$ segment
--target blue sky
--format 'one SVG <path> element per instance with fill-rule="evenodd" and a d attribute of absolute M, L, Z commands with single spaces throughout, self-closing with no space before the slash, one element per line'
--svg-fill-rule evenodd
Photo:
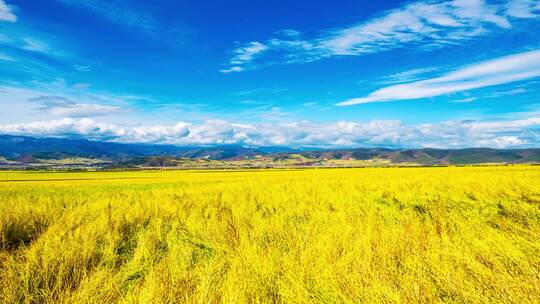
<path fill-rule="evenodd" d="M 513 148 L 540 147 L 540 2 L 535 0 L 373 1 L 342 1 L 331 5 L 326 1 L 183 1 L 72 0 L 0 0 L 0 133 L 39 136 L 71 137 L 121 142 L 164 143 L 182 145 L 205 144 L 240 144 L 248 146 L 340 147 L 426 147 L 449 148 L 474 147 Z"/>

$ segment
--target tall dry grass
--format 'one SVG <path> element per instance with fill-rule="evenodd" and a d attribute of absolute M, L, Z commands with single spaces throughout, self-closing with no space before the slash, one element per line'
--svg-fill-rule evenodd
<path fill-rule="evenodd" d="M 365 169 L 237 171 L 171 171 L 80 173 L 9 173 L 8 182 L 0 182 L 0 303 L 405 303 L 538 303 L 540 299 L 540 167 L 508 167 Z"/>

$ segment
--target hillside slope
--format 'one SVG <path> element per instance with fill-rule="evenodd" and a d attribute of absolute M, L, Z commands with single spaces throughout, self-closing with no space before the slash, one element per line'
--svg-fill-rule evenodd
<path fill-rule="evenodd" d="M 0 165 L 25 164 L 54 165 L 69 164 L 73 165 L 106 164 L 122 167 L 204 167 L 241 166 L 245 167 L 278 166 L 373 166 L 396 165 L 461 165 L 490 163 L 503 164 L 540 163 L 540 149 L 499 149 L 479 148 L 457 149 L 407 149 L 399 150 L 383 148 L 366 148 L 323 150 L 302 150 L 283 147 L 245 147 L 238 145 L 204 146 L 183 146 L 148 144 L 128 144 L 91 141 L 82 139 L 36 138 L 25 136 L 0 135 Z"/>

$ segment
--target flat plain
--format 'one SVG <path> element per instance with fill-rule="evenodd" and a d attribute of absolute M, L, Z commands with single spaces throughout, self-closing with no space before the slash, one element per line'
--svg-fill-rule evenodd
<path fill-rule="evenodd" d="M 0 303 L 438 303 L 540 303 L 540 167 L 532 166 L 399 168 L 197 171 L 190 170 L 103 172 L 0 172 Z"/>

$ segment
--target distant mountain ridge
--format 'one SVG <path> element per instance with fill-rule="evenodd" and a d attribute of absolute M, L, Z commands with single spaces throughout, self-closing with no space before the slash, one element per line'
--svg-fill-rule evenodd
<path fill-rule="evenodd" d="M 242 155 L 252 155 L 266 153 L 264 147 L 260 150 L 253 148 L 247 148 L 237 145 L 228 145 L 208 147 L 198 146 L 180 147 L 182 146 L 154 144 L 131 144 L 93 141 L 82 139 L 40 138 L 25 136 L 0 135 L 0 156 L 10 159 L 15 159 L 22 156 L 34 155 L 38 155 L 50 157 L 61 156 L 74 156 L 92 158 L 101 158 L 111 160 L 116 160 L 135 157 L 146 156 L 164 155 L 195 158 L 199 158 L 203 157 L 217 159 L 226 159 Z"/>
<path fill-rule="evenodd" d="M 285 147 L 245 147 L 238 145 L 198 146 L 183 146 L 151 144 L 129 144 L 91 141 L 82 139 L 40 138 L 24 136 L 0 135 L 0 164 L 62 164 L 62 160 L 70 164 L 95 164 L 104 163 L 130 167 L 172 167 L 223 166 L 227 165 L 238 166 L 349 166 L 407 164 L 408 165 L 460 165 L 490 163 L 505 164 L 540 163 L 540 149 L 501 149 L 479 148 L 453 149 L 405 149 L 367 148 L 304 150 Z"/>

